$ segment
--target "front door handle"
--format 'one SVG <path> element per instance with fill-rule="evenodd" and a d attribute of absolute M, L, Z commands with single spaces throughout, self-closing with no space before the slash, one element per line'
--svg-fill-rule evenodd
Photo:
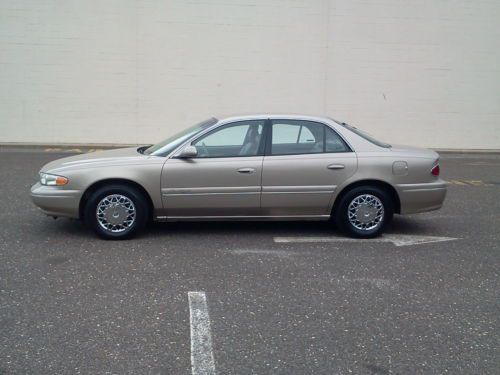
<path fill-rule="evenodd" d="M 344 169 L 345 167 L 345 165 L 339 164 L 331 164 L 327 166 L 327 168 L 333 170 L 337 170 Z"/>
<path fill-rule="evenodd" d="M 249 174 L 253 173 L 254 171 L 255 173 L 255 169 L 253 168 L 241 168 L 237 170 L 238 173 Z"/>

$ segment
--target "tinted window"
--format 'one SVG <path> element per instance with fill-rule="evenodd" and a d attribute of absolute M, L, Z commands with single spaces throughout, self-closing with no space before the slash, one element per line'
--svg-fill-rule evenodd
<path fill-rule="evenodd" d="M 329 153 L 342 152 L 349 152 L 350 150 L 346 143 L 344 141 L 334 130 L 329 127 L 325 126 L 326 130 L 326 139 L 325 152 Z"/>
<path fill-rule="evenodd" d="M 350 150 L 345 143 L 335 131 L 323 124 L 309 121 L 291 120 L 273 120 L 272 125 L 272 137 L 271 154 L 276 155 L 301 154 L 305 154 L 329 152 L 345 152 Z"/>
<path fill-rule="evenodd" d="M 198 157 L 206 158 L 215 157 L 256 156 L 259 152 L 260 142 L 262 137 L 264 122 L 263 120 L 255 120 L 253 121 L 246 121 L 234 123 L 222 126 L 194 141 L 193 144 L 197 149 L 198 153 Z"/>

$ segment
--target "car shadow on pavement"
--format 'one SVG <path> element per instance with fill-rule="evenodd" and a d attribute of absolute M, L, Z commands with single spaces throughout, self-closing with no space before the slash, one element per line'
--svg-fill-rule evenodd
<path fill-rule="evenodd" d="M 229 234 L 234 235 L 249 235 L 254 234 L 284 236 L 344 236 L 335 226 L 333 222 L 329 221 L 252 221 L 191 222 L 187 221 L 185 222 L 177 222 L 163 223 L 155 222 L 150 224 L 146 229 L 143 236 L 152 236 L 177 235 L 186 236 L 225 235 Z M 393 220 L 387 229 L 387 233 L 396 234 L 427 235 L 433 234 L 434 225 L 430 222 L 408 217 L 395 216 Z"/>
<path fill-rule="evenodd" d="M 257 235 L 288 236 L 344 236 L 331 221 L 211 221 L 201 222 L 187 221 L 185 222 L 153 222 L 149 224 L 138 238 L 177 237 L 202 237 L 214 235 L 249 236 L 253 234 Z M 55 221 L 49 220 L 42 223 L 38 222 L 36 226 L 40 234 L 54 238 L 91 238 L 95 235 L 86 227 L 82 221 L 61 218 Z M 400 216 L 396 215 L 385 232 L 392 234 L 421 235 L 430 235 L 435 234 L 435 226 L 433 222 L 427 219 L 414 218 L 410 216 Z"/>

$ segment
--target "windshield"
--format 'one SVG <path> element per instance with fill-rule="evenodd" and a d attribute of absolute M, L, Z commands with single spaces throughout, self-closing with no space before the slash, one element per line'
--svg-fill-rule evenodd
<path fill-rule="evenodd" d="M 389 148 L 391 147 L 391 145 L 377 140 L 367 133 L 359 129 L 344 122 L 340 122 L 336 120 L 333 120 L 338 124 L 343 126 L 354 133 L 372 143 L 380 147 Z"/>
<path fill-rule="evenodd" d="M 144 154 L 151 155 L 167 155 L 189 138 L 204 129 L 210 126 L 215 124 L 218 120 L 214 118 L 211 118 L 182 131 L 152 146 L 148 148 L 144 151 Z"/>

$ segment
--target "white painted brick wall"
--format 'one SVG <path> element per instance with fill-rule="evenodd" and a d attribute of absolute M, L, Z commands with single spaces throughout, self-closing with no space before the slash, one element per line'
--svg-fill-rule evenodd
<path fill-rule="evenodd" d="M 313 0 L 228 0 L 180 1 L 0 0 L 0 142 L 71 143 L 145 143 L 154 142 L 201 119 L 220 113 L 291 112 L 329 115 L 352 123 L 389 142 L 446 148 L 500 149 L 500 1 L 488 0 Z"/>

